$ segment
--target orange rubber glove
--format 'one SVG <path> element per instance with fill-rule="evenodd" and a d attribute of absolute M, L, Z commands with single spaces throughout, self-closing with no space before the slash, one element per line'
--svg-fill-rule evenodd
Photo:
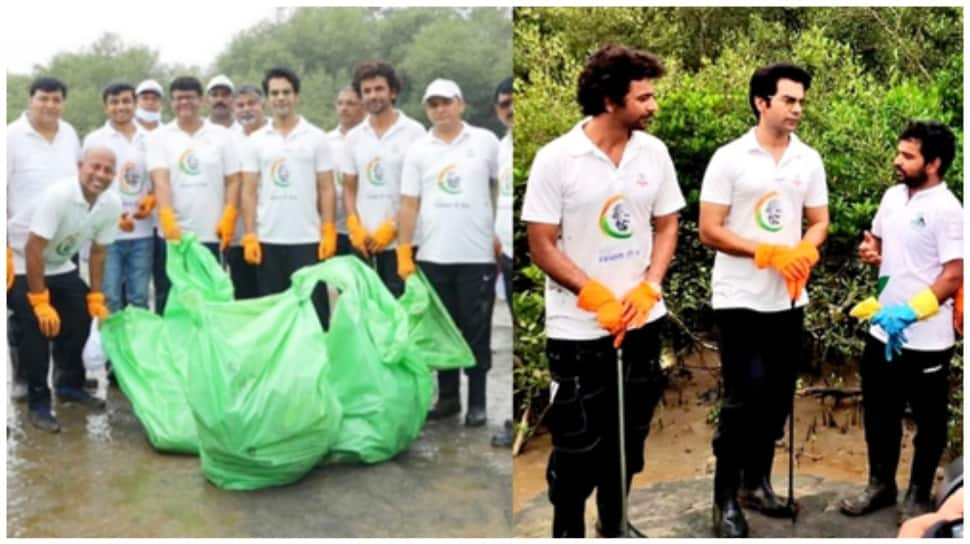
<path fill-rule="evenodd" d="M 93 318 L 97 318 L 101 319 L 105 318 L 109 315 L 109 311 L 105 304 L 105 297 L 102 291 L 93 291 L 87 294 L 86 299 L 89 315 Z"/>
<path fill-rule="evenodd" d="M 610 290 L 596 280 L 590 280 L 579 291 L 577 299 L 577 306 L 582 309 L 596 313 L 597 319 L 600 326 L 616 337 L 614 341 L 615 348 L 620 345 L 625 334 L 626 324 L 623 319 L 623 307 Z"/>
<path fill-rule="evenodd" d="M 801 289 L 807 281 L 810 267 L 804 259 L 798 258 L 794 249 L 786 246 L 766 244 L 761 244 L 756 247 L 755 258 L 755 263 L 758 268 L 763 268 L 770 266 L 781 274 L 785 281 L 786 289 L 792 301 L 796 300 Z"/>
<path fill-rule="evenodd" d="M 398 275 L 405 280 L 409 276 L 415 272 L 415 264 L 412 257 L 412 245 L 410 244 L 401 243 L 396 247 L 397 267 Z"/>
<path fill-rule="evenodd" d="M 369 236 L 368 232 L 362 226 L 357 215 L 349 215 L 346 221 L 350 241 L 352 246 L 365 257 L 369 257 L 369 253 L 367 249 L 367 240 Z"/>
<path fill-rule="evenodd" d="M 331 222 L 326 222 L 321 225 L 321 240 L 318 247 L 318 259 L 321 261 L 330 258 L 336 254 L 337 244 L 337 235 L 335 223 Z"/>
<path fill-rule="evenodd" d="M 650 283 L 643 281 L 627 293 L 623 298 L 622 303 L 634 311 L 631 316 L 625 316 L 631 327 L 635 329 L 643 326 L 646 322 L 655 304 L 661 300 L 661 295 L 659 289 L 655 289 Z"/>
<path fill-rule="evenodd" d="M 374 253 L 382 252 L 394 239 L 396 235 L 396 228 L 392 220 L 387 220 L 376 229 L 371 238 L 372 239 L 372 243 L 371 247 Z"/>
<path fill-rule="evenodd" d="M 957 291 L 954 297 L 954 305 L 953 320 L 954 328 L 959 335 L 963 336 L 963 287 L 961 286 Z"/>
<path fill-rule="evenodd" d="M 135 227 L 135 222 L 131 217 L 128 212 L 123 212 L 120 217 L 119 222 L 119 227 L 121 231 L 128 232 L 132 232 Z"/>
<path fill-rule="evenodd" d="M 15 277 L 14 260 L 13 255 L 12 248 L 8 246 L 7 249 L 7 290 L 10 290 L 14 282 Z"/>
<path fill-rule="evenodd" d="M 50 304 L 50 297 L 49 290 L 45 289 L 43 292 L 37 293 L 27 292 L 27 298 L 36 316 L 41 333 L 45 336 L 51 338 L 55 337 L 59 335 L 61 322 L 59 315 L 56 310 Z"/>
<path fill-rule="evenodd" d="M 144 219 L 148 217 L 157 204 L 156 198 L 154 194 L 146 194 L 138 203 L 138 210 L 132 215 L 136 219 Z"/>
<path fill-rule="evenodd" d="M 160 225 L 164 238 L 169 241 L 178 241 L 181 237 L 181 232 L 175 216 L 174 210 L 170 207 L 164 207 L 159 212 L 159 217 Z"/>
<path fill-rule="evenodd" d="M 243 247 L 244 259 L 250 265 L 261 265 L 261 247 L 258 239 L 255 233 L 249 233 L 244 235 L 241 241 Z"/>
<path fill-rule="evenodd" d="M 237 216 L 237 211 L 234 205 L 228 203 L 224 208 L 223 214 L 216 227 L 215 234 L 220 238 L 220 251 L 224 251 L 231 244 L 234 233 Z"/>

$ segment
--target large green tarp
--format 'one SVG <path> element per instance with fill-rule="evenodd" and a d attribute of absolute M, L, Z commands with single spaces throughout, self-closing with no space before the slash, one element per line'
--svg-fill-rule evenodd
<path fill-rule="evenodd" d="M 251 489 L 294 482 L 319 463 L 352 462 L 374 463 L 386 460 L 407 449 L 420 433 L 433 393 L 432 370 L 473 366 L 473 354 L 420 270 L 407 279 L 404 295 L 396 301 L 371 268 L 355 257 L 338 257 L 295 272 L 290 289 L 277 295 L 244 301 L 231 301 L 232 285 L 212 255 L 190 236 L 169 246 L 168 272 L 174 286 L 163 319 L 139 309 L 129 309 L 108 318 L 102 330 L 105 346 L 118 377 L 153 445 L 160 450 L 201 453 L 202 471 L 214 484 L 227 489 Z M 318 282 L 325 282 L 339 290 L 326 333 L 321 327 L 309 296 Z"/>

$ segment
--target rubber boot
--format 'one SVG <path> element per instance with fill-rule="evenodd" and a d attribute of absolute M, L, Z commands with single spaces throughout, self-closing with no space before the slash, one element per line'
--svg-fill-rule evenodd
<path fill-rule="evenodd" d="M 465 426 L 470 427 L 479 427 L 485 425 L 487 420 L 486 407 L 486 374 L 473 369 L 468 375 L 468 409 L 465 420 Z"/>
<path fill-rule="evenodd" d="M 713 532 L 717 538 L 743 538 L 748 536 L 748 527 L 743 513 L 737 499 L 738 487 L 740 478 L 739 471 L 736 465 L 727 463 L 724 459 L 719 457 L 716 464 L 714 482 L 714 499 L 712 513 Z"/>
<path fill-rule="evenodd" d="M 868 485 L 858 496 L 845 498 L 840 502 L 840 511 L 844 514 L 850 516 L 860 516 L 896 504 L 898 491 L 894 480 L 883 477 L 887 472 L 878 469 L 871 472 Z"/>
<path fill-rule="evenodd" d="M 773 490 L 771 482 L 771 471 L 774 455 L 774 447 L 773 443 L 763 448 L 757 455 L 750 456 L 749 463 L 745 465 L 742 484 L 739 494 L 739 502 L 742 507 L 756 510 L 770 517 L 786 518 L 792 515 L 785 499 L 778 497 Z"/>

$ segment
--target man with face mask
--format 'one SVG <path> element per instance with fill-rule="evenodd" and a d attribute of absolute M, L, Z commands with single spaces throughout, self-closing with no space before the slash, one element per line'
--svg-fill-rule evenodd
<path fill-rule="evenodd" d="M 147 79 L 138 84 L 135 91 L 137 106 L 135 112 L 135 122 L 143 129 L 147 131 L 151 131 L 157 128 L 162 122 L 161 114 L 162 112 L 162 100 L 164 97 L 164 92 L 160 84 L 155 79 Z"/>
<path fill-rule="evenodd" d="M 93 146 L 85 151 L 78 174 L 55 182 L 36 200 L 9 220 L 8 235 L 13 250 L 16 276 L 8 297 L 8 303 L 23 334 L 19 349 L 21 362 L 26 367 L 29 386 L 29 420 L 38 428 L 52 432 L 60 431 L 60 425 L 51 412 L 51 393 L 47 382 L 51 342 L 66 358 L 55 363 L 61 368 L 54 378 L 57 397 L 61 403 L 77 403 L 93 409 L 104 408 L 104 401 L 93 397 L 84 390 L 84 368 L 80 355 L 93 317 L 104 318 L 108 313 L 102 288 L 105 253 L 118 233 L 118 219 L 122 210 L 120 197 L 109 189 L 115 175 L 115 154 L 110 148 Z M 79 277 L 71 257 L 88 241 L 92 242 L 90 257 L 90 290 Z"/>
<path fill-rule="evenodd" d="M 50 185 L 58 179 L 76 175 L 81 154 L 80 142 L 73 126 L 62 119 L 67 95 L 67 86 L 58 79 L 50 77 L 40 77 L 31 82 L 27 111 L 7 127 L 7 158 L 6 162 L 7 220 L 32 207 Z M 25 369 L 18 364 L 17 347 L 21 334 L 16 322 L 8 321 L 8 341 L 14 373 L 11 396 L 14 400 L 23 401 L 27 399 L 27 379 Z M 14 275 L 12 251 L 8 242 L 7 259 L 7 289 L 11 288 Z M 62 355 L 55 349 L 54 359 L 63 360 Z"/>
<path fill-rule="evenodd" d="M 138 211 L 134 213 L 134 217 L 141 219 L 150 217 L 153 230 L 152 269 L 152 279 L 155 289 L 154 309 L 160 313 L 167 295 L 168 281 L 164 267 L 164 258 L 165 242 L 160 232 L 157 213 L 155 209 L 157 201 L 153 189 L 139 202 Z M 134 122 L 147 133 L 156 130 L 162 123 L 162 100 L 165 94 L 162 87 L 155 79 L 148 79 L 139 83 L 135 91 L 137 104 Z"/>
<path fill-rule="evenodd" d="M 960 202 L 942 180 L 955 154 L 955 136 L 945 125 L 935 121 L 913 121 L 899 136 L 894 166 L 897 184 L 885 192 L 873 221 L 871 232 L 866 230 L 858 252 L 863 263 L 879 267 L 879 294 L 852 309 L 852 316 L 872 319 L 860 365 L 864 410 L 864 423 L 869 465 L 869 484 L 860 495 L 842 500 L 841 511 L 850 516 L 861 515 L 897 503 L 896 472 L 900 455 L 901 429 L 904 407 L 909 402 L 917 428 L 909 486 L 898 512 L 899 522 L 933 510 L 931 495 L 936 470 L 947 440 L 949 385 L 949 366 L 954 352 L 953 297 L 963 280 L 963 210 Z"/>
<path fill-rule="evenodd" d="M 344 204 L 347 215 L 347 226 L 351 244 L 361 258 L 373 261 L 377 271 L 384 283 L 395 296 L 399 296 L 404 290 L 403 280 L 397 274 L 398 262 L 396 254 L 397 215 L 401 197 L 400 186 L 404 159 L 409 148 L 425 135 L 424 127 L 394 106 L 402 87 L 400 80 L 392 65 L 382 61 L 371 61 L 357 66 L 354 71 L 353 87 L 362 98 L 368 118 L 347 135 L 342 162 L 344 185 Z"/>
<path fill-rule="evenodd" d="M 207 85 L 206 90 L 206 101 L 209 108 L 209 122 L 215 124 L 228 128 L 233 128 L 234 124 L 233 113 L 235 88 L 232 81 L 225 74 L 220 74 L 211 79 Z"/>
<path fill-rule="evenodd" d="M 335 164 L 336 224 L 338 236 L 337 255 L 346 255 L 352 253 L 346 223 L 346 214 L 343 202 L 343 177 L 338 164 L 343 159 L 345 139 L 350 130 L 359 125 L 366 115 L 360 96 L 352 86 L 347 86 L 338 93 L 335 103 L 335 108 L 338 121 L 338 126 L 326 134 L 334 157 Z"/>

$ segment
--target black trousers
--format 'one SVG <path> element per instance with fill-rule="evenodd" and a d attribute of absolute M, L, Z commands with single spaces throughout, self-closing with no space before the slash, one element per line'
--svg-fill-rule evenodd
<path fill-rule="evenodd" d="M 258 268 L 257 276 L 260 296 L 270 295 L 282 292 L 289 288 L 291 284 L 290 276 L 301 267 L 318 264 L 318 243 L 298 244 L 277 244 L 261 243 L 262 261 Z M 326 285 L 320 282 L 314 290 L 311 299 L 317 312 L 322 327 L 329 328 L 329 301 Z"/>
<path fill-rule="evenodd" d="M 361 254 L 351 247 L 353 254 L 373 268 L 389 291 L 398 299 L 403 293 L 405 285 L 404 280 L 399 277 L 397 270 L 397 259 L 395 250 L 386 250 L 377 254 L 371 254 L 370 259 L 365 258 Z M 416 248 L 412 251 L 416 254 Z"/>
<path fill-rule="evenodd" d="M 514 316 L 513 303 L 512 304 L 513 290 L 513 278 L 514 274 L 513 267 L 513 262 L 512 258 L 503 254 L 500 263 L 505 295 L 507 303 Z"/>
<path fill-rule="evenodd" d="M 714 310 L 714 319 L 719 332 L 719 339 L 723 388 L 718 425 L 713 437 L 713 450 L 718 459 L 718 466 L 733 475 L 718 476 L 735 488 L 741 473 L 749 463 L 753 464 L 750 473 L 766 459 L 770 460 L 773 455 L 775 441 L 784 436 L 784 428 L 791 408 L 801 353 L 804 313 L 802 307 L 784 311 L 767 313 L 744 309 Z"/>
<path fill-rule="evenodd" d="M 913 440 L 914 452 L 909 485 L 919 487 L 927 493 L 931 490 L 935 473 L 945 446 L 947 435 L 949 388 L 949 367 L 954 351 L 952 347 L 941 351 L 918 351 L 905 349 L 890 362 L 886 362 L 884 354 L 885 345 L 874 337 L 868 336 L 861 363 L 861 371 L 865 435 L 867 446 L 870 476 L 886 483 L 894 483 L 900 455 L 903 413 L 906 403 L 910 405 L 917 428 L 917 433 Z"/>
<path fill-rule="evenodd" d="M 42 406 L 51 407 L 51 393 L 48 383 L 49 363 L 51 356 L 51 343 L 54 347 L 55 363 L 58 367 L 54 374 L 55 387 L 83 388 L 85 375 L 81 353 L 90 330 L 91 320 L 87 311 L 86 296 L 89 287 L 81 280 L 77 271 L 46 276 L 45 282 L 50 293 L 51 306 L 58 312 L 61 323 L 60 333 L 51 340 L 41 333 L 35 314 L 26 297 L 27 291 L 26 275 L 17 275 L 7 298 L 8 307 L 13 311 L 12 319 L 16 322 L 19 333 L 18 360 L 28 384 L 28 402 L 32 408 Z"/>
<path fill-rule="evenodd" d="M 469 406 L 485 408 L 485 377 L 491 366 L 491 351 L 490 347 L 492 312 L 494 306 L 496 269 L 494 264 L 439 264 L 420 260 L 417 265 L 421 268 L 470 347 L 475 357 L 475 365 L 464 370 L 469 379 Z M 458 398 L 460 390 L 460 376 L 458 370 L 438 371 L 439 399 Z"/>
<path fill-rule="evenodd" d="M 611 336 L 589 341 L 553 339 L 547 340 L 547 353 L 551 377 L 559 385 L 546 418 L 546 424 L 551 433 L 553 446 L 546 472 L 549 498 L 554 507 L 553 537 L 585 537 L 584 517 L 585 500 L 597 489 L 597 509 L 602 528 L 609 532 L 620 527 L 622 503 L 620 482 L 619 433 L 617 377 L 617 355 Z M 666 378 L 660 367 L 660 335 L 662 319 L 627 332 L 622 346 L 627 490 L 634 474 L 642 471 L 644 465 L 643 450 L 654 412 L 666 385 Z"/>
<path fill-rule="evenodd" d="M 258 267 L 251 265 L 245 261 L 243 254 L 243 248 L 240 246 L 231 246 L 226 251 L 226 257 L 230 270 L 230 274 L 234 289 L 234 298 L 238 300 L 254 298 L 259 296 L 258 281 Z"/>

